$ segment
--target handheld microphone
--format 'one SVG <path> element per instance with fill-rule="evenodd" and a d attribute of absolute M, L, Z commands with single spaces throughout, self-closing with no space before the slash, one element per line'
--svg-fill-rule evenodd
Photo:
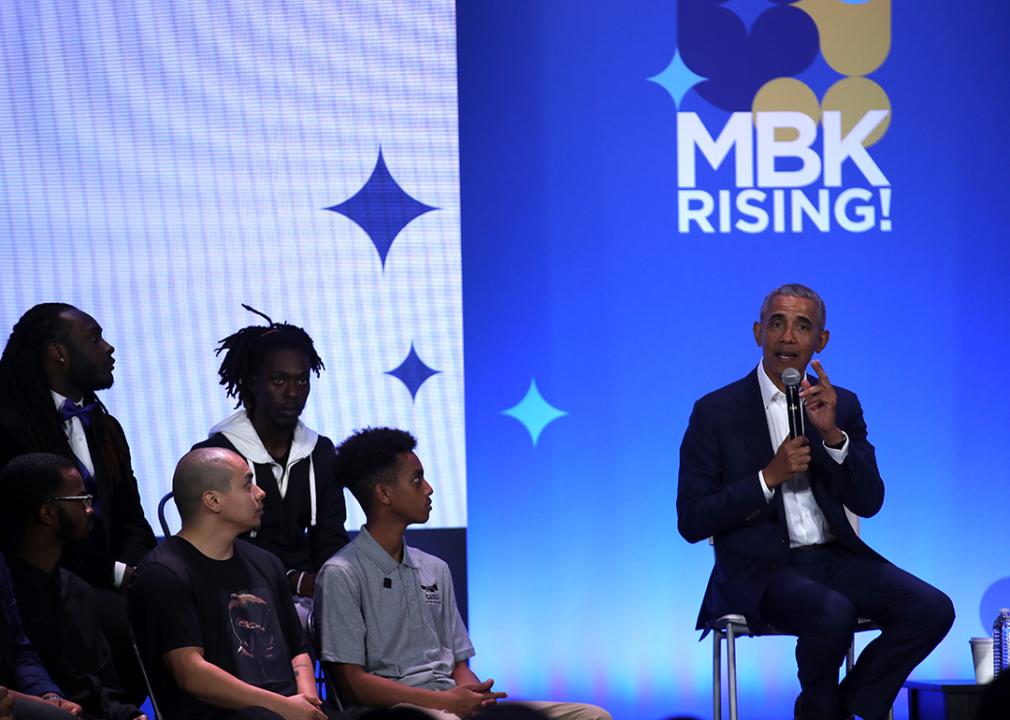
<path fill-rule="evenodd" d="M 782 372 L 781 378 L 784 385 L 787 405 L 787 414 L 790 439 L 805 435 L 804 417 L 801 400 L 799 396 L 801 375 L 795 368 L 788 368 Z"/>

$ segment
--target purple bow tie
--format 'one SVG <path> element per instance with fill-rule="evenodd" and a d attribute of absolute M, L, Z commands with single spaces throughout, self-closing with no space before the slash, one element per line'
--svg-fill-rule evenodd
<path fill-rule="evenodd" d="M 67 398 L 60 409 L 61 419 L 66 422 L 77 416 L 85 428 L 89 428 L 92 421 L 92 412 L 97 408 L 97 403 L 90 403 L 81 407 Z"/>

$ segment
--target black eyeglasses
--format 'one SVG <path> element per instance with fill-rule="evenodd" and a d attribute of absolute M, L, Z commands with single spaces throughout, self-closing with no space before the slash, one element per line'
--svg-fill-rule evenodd
<path fill-rule="evenodd" d="M 93 503 L 93 495 L 89 494 L 83 495 L 52 497 L 47 498 L 47 502 L 59 501 L 66 502 L 78 502 L 82 503 L 85 509 L 92 507 Z"/>

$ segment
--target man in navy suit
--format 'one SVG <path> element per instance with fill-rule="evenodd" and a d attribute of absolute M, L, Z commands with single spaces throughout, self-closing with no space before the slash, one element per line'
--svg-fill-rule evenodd
<path fill-rule="evenodd" d="M 883 504 L 884 488 L 856 394 L 832 385 L 819 360 L 810 361 L 829 341 L 824 303 L 814 290 L 792 283 L 778 288 L 766 297 L 752 331 L 763 356 L 757 368 L 742 379 L 705 396 L 695 404 L 682 444 L 677 505 L 679 531 L 689 543 L 714 538 L 716 560 L 697 622 L 706 632 L 723 614 L 742 613 L 754 631 L 771 628 L 797 636 L 796 654 L 801 691 L 794 708 L 797 719 L 835 720 L 854 714 L 867 719 L 884 718 L 908 674 L 945 636 L 955 618 L 952 604 L 945 594 L 890 563 L 862 542 L 846 518 L 845 508 L 862 517 L 872 517 Z M 804 376 L 800 393 L 806 418 L 804 435 L 789 439 L 782 371 L 792 367 Z M 882 634 L 864 649 L 851 673 L 839 684 L 838 675 L 858 617 L 869 617 L 882 626 Z M 809 363 L 817 377 L 805 377 Z"/>

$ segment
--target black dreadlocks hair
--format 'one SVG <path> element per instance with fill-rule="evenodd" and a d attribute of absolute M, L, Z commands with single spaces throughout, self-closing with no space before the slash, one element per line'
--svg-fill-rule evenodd
<path fill-rule="evenodd" d="M 289 349 L 304 353 L 308 357 L 310 368 L 318 378 L 325 365 L 315 349 L 313 341 L 304 329 L 287 323 L 276 323 L 267 315 L 243 303 L 242 307 L 266 320 L 269 324 L 265 326 L 248 326 L 221 340 L 215 351 L 215 355 L 225 354 L 219 369 L 220 384 L 226 387 L 227 396 L 237 398 L 236 408 L 243 406 L 249 411 L 253 410 L 254 397 L 252 383 L 259 371 L 267 354 L 277 349 Z"/>
<path fill-rule="evenodd" d="M 60 314 L 78 309 L 67 303 L 42 303 L 30 308 L 14 325 L 0 360 L 0 404 L 15 408 L 24 423 L 24 452 L 50 452 L 69 459 L 74 458 L 59 414 L 55 411 L 45 372 L 45 355 L 51 342 L 69 343 L 69 339 Z M 95 461 L 100 461 L 114 483 L 129 474 L 129 458 L 126 441 L 121 429 L 95 394 L 89 391 L 84 396 L 84 403 L 96 403 L 97 407 L 93 414 L 89 449 Z"/>

